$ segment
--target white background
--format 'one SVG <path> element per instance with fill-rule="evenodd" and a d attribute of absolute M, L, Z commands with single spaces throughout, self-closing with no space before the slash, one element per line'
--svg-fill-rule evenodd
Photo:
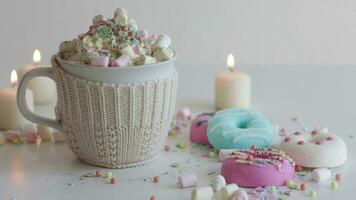
<path fill-rule="evenodd" d="M 49 63 L 50 56 L 56 52 L 60 41 L 71 39 L 79 33 L 86 31 L 91 22 L 92 17 L 99 13 L 110 18 L 117 7 L 125 7 L 141 28 L 147 29 L 153 32 L 169 34 L 173 39 L 174 47 L 180 56 L 178 62 L 181 73 L 189 74 L 189 68 L 198 65 L 207 65 L 206 70 L 213 70 L 224 65 L 227 53 L 232 52 L 238 54 L 238 61 L 241 66 L 311 66 L 322 66 L 356 65 L 356 1 L 352 0 L 196 0 L 189 1 L 159 0 L 88 0 L 84 1 L 74 0 L 51 1 L 47 0 L 1 0 L 0 9 L 0 75 L 0 85 L 7 84 L 12 69 L 32 61 L 32 53 L 35 48 L 39 48 L 43 55 L 43 63 Z"/>

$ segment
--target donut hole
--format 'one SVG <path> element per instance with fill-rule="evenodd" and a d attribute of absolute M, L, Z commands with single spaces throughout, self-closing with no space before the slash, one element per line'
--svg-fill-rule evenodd
<path fill-rule="evenodd" d="M 244 129 L 249 128 L 249 122 L 247 121 L 240 121 L 242 122 L 238 122 L 236 125 L 236 127 L 240 129 Z"/>

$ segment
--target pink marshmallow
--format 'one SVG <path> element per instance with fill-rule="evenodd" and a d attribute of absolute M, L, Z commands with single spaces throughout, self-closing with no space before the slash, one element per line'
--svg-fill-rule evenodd
<path fill-rule="evenodd" d="M 3 133 L 4 135 L 6 140 L 11 141 L 11 142 L 16 139 L 21 139 L 21 133 L 19 131 L 11 130 L 7 130 Z"/>
<path fill-rule="evenodd" d="M 36 133 L 38 132 L 30 132 L 32 133 L 27 133 L 25 137 L 26 137 L 26 142 L 31 143 L 36 143 L 39 139 L 40 141 L 40 138 L 38 134 Z"/>
<path fill-rule="evenodd" d="M 130 59 L 130 57 L 128 55 L 124 54 L 125 55 L 121 55 L 118 59 L 116 59 L 111 62 L 111 66 L 116 67 L 123 67 L 128 66 Z"/>
<path fill-rule="evenodd" d="M 176 115 L 176 120 L 179 121 L 186 121 L 190 119 L 191 113 L 189 109 L 187 108 L 183 108 L 183 109 L 177 112 Z"/>
<path fill-rule="evenodd" d="M 192 187 L 197 186 L 198 182 L 197 176 L 194 174 L 187 174 L 185 175 L 181 175 L 179 178 L 179 183 L 182 189 L 183 188 Z"/>
<path fill-rule="evenodd" d="M 98 66 L 107 67 L 109 64 L 109 57 L 105 56 L 97 56 L 93 58 L 92 57 L 91 64 L 91 65 Z"/>

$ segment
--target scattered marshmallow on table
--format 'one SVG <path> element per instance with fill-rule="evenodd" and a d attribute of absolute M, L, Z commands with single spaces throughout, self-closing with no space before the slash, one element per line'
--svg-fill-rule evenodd
<path fill-rule="evenodd" d="M 315 182 L 319 182 L 331 179 L 332 175 L 331 177 L 331 171 L 329 169 L 325 168 L 316 168 L 318 169 L 314 169 L 311 174 L 312 178 Z"/>
<path fill-rule="evenodd" d="M 233 195 L 239 188 L 236 184 L 229 184 L 221 188 L 219 192 L 219 196 L 220 200 L 230 200 L 230 199 Z"/>
<path fill-rule="evenodd" d="M 244 189 L 240 188 L 233 194 L 233 196 L 229 199 L 232 200 L 249 200 L 248 194 L 247 193 Z"/>
<path fill-rule="evenodd" d="M 63 133 L 57 130 L 54 130 L 53 135 L 53 141 L 56 143 L 61 143 L 66 141 Z"/>
<path fill-rule="evenodd" d="M 181 175 L 179 178 L 179 183 L 182 189 L 183 188 L 192 187 L 197 185 L 198 183 L 198 179 L 196 175 L 194 174 L 188 174 L 184 175 Z"/>
<path fill-rule="evenodd" d="M 176 113 L 176 120 L 181 121 L 185 121 L 189 120 L 191 116 L 191 112 L 190 112 L 189 108 L 184 108 L 180 110 Z"/>
<path fill-rule="evenodd" d="M 191 200 L 211 200 L 213 195 L 213 191 L 211 187 L 207 186 L 209 187 L 200 187 L 193 190 L 191 194 Z"/>
<path fill-rule="evenodd" d="M 40 138 L 40 136 L 38 134 L 38 130 L 36 125 L 31 123 L 29 124 L 25 124 L 20 126 L 21 132 L 24 137 L 25 135 L 26 142 L 31 143 L 36 143 Z"/>
<path fill-rule="evenodd" d="M 37 125 L 38 133 L 40 136 L 43 142 L 44 141 L 53 141 L 53 135 L 54 129 L 52 129 L 52 128 L 40 125 Z"/>
<path fill-rule="evenodd" d="M 226 185 L 225 178 L 221 175 L 217 175 L 214 179 L 213 181 L 212 179 L 211 185 L 214 191 L 215 192 L 219 192 L 220 189 Z"/>
<path fill-rule="evenodd" d="M 21 139 L 21 133 L 19 131 L 11 130 L 7 130 L 3 132 L 5 139 L 12 142 L 13 140 L 17 139 Z"/>

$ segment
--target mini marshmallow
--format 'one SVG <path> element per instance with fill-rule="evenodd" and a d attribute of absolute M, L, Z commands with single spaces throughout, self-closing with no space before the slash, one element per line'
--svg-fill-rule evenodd
<path fill-rule="evenodd" d="M 53 135 L 53 141 L 56 143 L 62 143 L 66 141 L 65 137 L 63 133 L 57 130 L 54 130 Z"/>
<path fill-rule="evenodd" d="M 128 55 L 124 54 L 125 55 L 121 55 L 117 60 L 116 58 L 113 62 L 112 60 L 111 66 L 120 67 L 124 67 L 129 65 L 129 63 L 130 57 Z"/>
<path fill-rule="evenodd" d="M 128 27 L 129 25 L 129 30 L 132 31 L 136 31 L 138 28 L 138 26 L 136 22 L 133 18 L 129 17 L 127 21 Z"/>
<path fill-rule="evenodd" d="M 114 19 L 113 19 L 115 23 L 120 25 L 122 26 L 127 25 L 128 17 L 127 12 L 126 10 L 122 8 L 118 8 L 115 12 L 114 17 Z"/>
<path fill-rule="evenodd" d="M 38 133 L 40 136 L 43 142 L 44 141 L 53 141 L 53 135 L 54 129 L 50 128 L 51 127 L 46 127 L 41 125 L 37 125 Z"/>
<path fill-rule="evenodd" d="M 2 133 L 0 133 L 0 145 L 5 143 L 5 139 L 6 141 L 4 134 Z"/>
<path fill-rule="evenodd" d="M 331 179 L 332 175 L 331 176 L 331 171 L 329 169 L 325 168 L 316 168 L 318 169 L 314 169 L 311 174 L 312 178 L 315 182 L 319 182 Z"/>
<path fill-rule="evenodd" d="M 191 200 L 211 200 L 213 195 L 213 191 L 211 187 L 201 187 L 194 189 L 191 194 Z"/>
<path fill-rule="evenodd" d="M 7 130 L 3 132 L 5 139 L 12 142 L 12 141 L 16 139 L 20 139 L 21 137 L 21 133 L 19 131 L 11 130 Z"/>
<path fill-rule="evenodd" d="M 168 48 L 171 44 L 171 40 L 169 36 L 165 34 L 160 34 L 157 38 L 154 44 L 155 49 L 156 48 L 160 48 L 162 49 L 164 48 Z"/>
<path fill-rule="evenodd" d="M 236 151 L 238 149 L 221 149 L 219 152 L 219 161 L 223 162 L 224 160 L 230 156 L 232 152 Z"/>
<path fill-rule="evenodd" d="M 172 58 L 173 56 L 174 58 L 174 51 L 172 49 L 168 48 L 162 48 L 164 49 L 159 49 L 155 51 L 154 50 L 153 57 L 154 57 L 160 62 L 168 60 Z"/>
<path fill-rule="evenodd" d="M 231 199 L 229 200 L 249 200 L 248 194 L 247 193 L 244 189 L 240 188 L 233 194 L 233 195 Z"/>
<path fill-rule="evenodd" d="M 25 136 L 27 144 L 28 143 L 38 143 L 36 142 L 40 140 L 40 136 L 36 133 L 38 132 L 32 132 L 30 133 L 30 132 L 25 135 Z"/>
<path fill-rule="evenodd" d="M 191 118 L 191 113 L 189 109 L 190 108 L 184 108 L 182 109 L 176 113 L 176 120 L 179 121 L 185 121 L 189 120 L 190 116 Z"/>
<path fill-rule="evenodd" d="M 193 187 L 197 185 L 198 183 L 198 179 L 196 175 L 194 174 L 188 174 L 184 175 L 181 175 L 179 178 L 179 183 L 181 187 L 182 188 Z"/>
<path fill-rule="evenodd" d="M 93 25 L 97 25 L 98 24 L 105 19 L 104 18 L 102 15 L 98 15 L 96 16 L 92 19 L 92 21 Z"/>
<path fill-rule="evenodd" d="M 135 62 L 135 65 L 142 65 L 153 64 L 157 62 L 155 58 L 150 56 L 147 56 L 142 54 L 142 55 L 139 56 Z"/>
<path fill-rule="evenodd" d="M 109 65 L 109 57 L 105 56 L 97 56 L 93 57 L 91 61 L 91 65 L 97 66 L 101 66 L 106 67 Z"/>
<path fill-rule="evenodd" d="M 125 54 L 129 56 L 130 59 L 133 59 L 138 57 L 138 56 L 135 52 L 133 48 L 127 43 L 124 43 L 120 45 L 120 52 L 123 56 Z"/>
<path fill-rule="evenodd" d="M 213 187 L 214 192 L 219 192 L 219 191 L 222 187 L 226 186 L 226 182 L 223 176 L 221 175 L 217 175 L 213 181 L 211 183 L 212 189 Z"/>
<path fill-rule="evenodd" d="M 219 196 L 220 200 L 230 200 L 230 199 L 233 195 L 239 188 L 236 184 L 229 184 L 221 188 L 219 192 Z"/>

